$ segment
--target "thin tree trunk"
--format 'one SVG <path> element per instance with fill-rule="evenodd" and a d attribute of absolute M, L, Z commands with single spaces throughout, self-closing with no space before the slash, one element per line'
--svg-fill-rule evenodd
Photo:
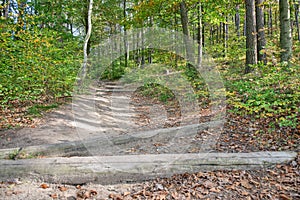
<path fill-rule="evenodd" d="M 188 62 L 193 63 L 193 54 L 191 50 L 192 44 L 190 44 L 190 40 L 188 24 L 189 24 L 188 15 L 185 1 L 181 1 L 180 4 L 180 9 L 181 21 L 183 33 L 185 36 L 185 43 L 187 56 Z M 190 66 L 189 64 L 186 66 Z"/>
<path fill-rule="evenodd" d="M 0 11 L 0 17 L 4 17 L 5 15 L 5 9 L 4 4 L 5 6 L 5 0 L 3 0 L 1 5 L 2 7 L 2 9 Z"/>
<path fill-rule="evenodd" d="M 205 22 L 204 24 L 202 20 L 201 19 L 202 27 L 202 46 L 204 49 L 205 45 L 205 41 L 206 43 L 205 36 Z M 203 6 L 201 6 L 202 10 L 203 12 Z"/>
<path fill-rule="evenodd" d="M 177 69 L 178 65 L 178 59 L 179 61 L 178 56 L 178 51 L 177 47 L 178 33 L 177 35 L 178 31 L 178 20 L 175 10 L 174 12 L 175 28 L 175 66 Z"/>
<path fill-rule="evenodd" d="M 89 28 L 92 26 L 88 23 L 90 23 L 89 20 L 90 20 L 89 18 L 90 6 L 91 4 L 89 0 L 87 0 L 87 12 L 86 12 L 84 20 L 85 20 L 85 32 L 87 37 L 89 30 Z M 86 51 L 85 51 L 87 54 L 88 56 L 90 53 L 91 43 L 90 38 L 90 34 L 86 45 Z"/>
<path fill-rule="evenodd" d="M 210 29 L 210 43 L 211 45 L 214 44 L 214 33 L 213 26 L 211 26 Z"/>
<path fill-rule="evenodd" d="M 10 0 L 4 0 L 3 2 L 4 8 L 3 6 L 4 12 L 5 19 L 6 18 L 8 18 L 9 12 L 9 8 Z M 6 2 L 6 7 L 5 5 Z"/>
<path fill-rule="evenodd" d="M 142 41 L 141 56 L 141 66 L 143 69 L 145 62 L 145 57 L 144 53 L 145 49 L 144 44 L 144 30 L 143 26 L 144 26 L 142 21 L 141 36 L 141 41 L 142 39 L 141 43 Z"/>
<path fill-rule="evenodd" d="M 227 22 L 223 23 L 223 29 L 224 45 L 224 57 L 228 56 L 227 55 L 227 53 L 228 43 L 227 45 L 229 33 L 228 32 L 228 17 L 226 17 L 226 21 Z"/>
<path fill-rule="evenodd" d="M 219 27 L 220 32 L 219 37 L 221 38 L 219 38 L 221 42 L 223 40 L 224 43 L 224 37 L 225 39 L 224 34 L 224 29 L 223 24 L 224 23 L 220 22 Z"/>
<path fill-rule="evenodd" d="M 148 47 L 148 63 L 151 64 L 152 62 L 152 55 L 153 49 L 150 47 L 152 46 Z M 152 27 L 153 25 L 153 18 L 151 15 L 149 18 L 149 26 Z"/>
<path fill-rule="evenodd" d="M 272 38 L 273 32 L 273 16 L 271 3 L 269 3 L 269 13 L 268 26 L 268 30 L 269 36 L 271 36 Z"/>
<path fill-rule="evenodd" d="M 264 27 L 264 14 L 262 6 L 263 6 L 264 0 L 256 0 L 256 19 L 257 37 L 257 49 L 258 61 L 262 61 L 265 65 L 267 63 L 266 54 L 266 53 L 262 51 L 264 50 L 266 45 L 266 41 Z"/>
<path fill-rule="evenodd" d="M 239 7 L 241 6 L 237 5 L 235 9 L 236 10 L 235 17 L 235 24 L 237 36 L 240 37 L 240 17 L 239 10 L 240 8 Z"/>
<path fill-rule="evenodd" d="M 293 35 L 294 32 L 294 28 L 293 25 L 294 23 L 292 14 L 293 15 L 294 14 L 293 9 L 293 4 L 291 4 L 290 7 L 290 24 L 291 30 L 292 40 L 293 38 L 294 33 Z"/>
<path fill-rule="evenodd" d="M 124 0 L 123 3 L 123 17 L 125 22 L 124 27 L 124 48 L 125 52 L 124 57 L 124 63 L 125 61 L 124 67 L 127 68 L 128 66 L 128 51 L 127 36 L 126 18 L 126 0 Z"/>
<path fill-rule="evenodd" d="M 245 13 L 244 21 L 243 32 L 243 36 L 246 36 L 247 34 L 247 22 L 246 15 Z"/>
<path fill-rule="evenodd" d="M 290 9 L 289 0 L 279 0 L 280 20 L 280 46 L 282 50 L 281 55 L 281 62 L 289 62 L 290 59 L 292 55 L 292 39 L 290 21 Z"/>
<path fill-rule="evenodd" d="M 216 43 L 219 43 L 219 27 L 220 26 L 216 25 L 216 41 L 215 39 Z"/>
<path fill-rule="evenodd" d="M 252 0 L 246 0 L 246 62 L 245 73 L 249 73 L 251 70 L 251 65 L 256 64 L 257 64 L 257 46 L 256 27 L 255 8 L 255 2 Z"/>
<path fill-rule="evenodd" d="M 197 15 L 198 21 L 198 28 L 197 26 L 198 30 L 197 30 L 198 32 L 198 58 L 197 60 L 198 66 L 201 66 L 202 60 L 202 42 L 203 38 L 202 31 L 202 8 L 200 0 L 198 3 L 198 7 L 197 11 L 198 11 Z"/>
<path fill-rule="evenodd" d="M 299 4 L 300 2 L 296 3 L 295 1 L 295 22 L 297 33 L 297 38 L 300 42 L 300 34 L 299 19 Z"/>
<path fill-rule="evenodd" d="M 88 64 L 89 47 L 90 39 L 92 28 L 92 23 L 91 18 L 93 6 L 93 0 L 88 0 L 87 24 L 87 30 L 84 45 L 83 51 L 84 55 L 83 70 L 83 78 L 85 78 L 87 72 Z"/>

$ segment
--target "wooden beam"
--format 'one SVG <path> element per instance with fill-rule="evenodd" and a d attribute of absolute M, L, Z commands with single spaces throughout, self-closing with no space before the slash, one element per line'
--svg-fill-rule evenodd
<path fill-rule="evenodd" d="M 288 162 L 292 160 L 297 156 L 297 152 L 254 152 L 252 153 L 209 153 L 187 154 L 164 154 L 112 156 L 76 157 L 64 158 L 60 157 L 52 158 L 14 160 L 0 160 L 0 181 L 4 181 L 11 178 L 32 177 L 36 177 L 48 182 L 52 182 L 70 184 L 81 184 L 91 182 L 103 184 L 109 184 L 142 181 L 158 177 L 168 177 L 174 174 L 189 172 L 187 173 L 191 173 L 200 171 L 215 170 L 247 169 L 247 170 L 267 167 L 279 163 Z"/>

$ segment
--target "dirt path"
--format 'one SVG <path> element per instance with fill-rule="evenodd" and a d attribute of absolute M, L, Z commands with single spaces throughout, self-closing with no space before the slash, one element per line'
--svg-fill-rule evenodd
<path fill-rule="evenodd" d="M 50 144 L 90 140 L 94 138 L 107 138 L 116 137 L 122 135 L 131 135 L 134 137 L 150 138 L 152 140 L 141 145 L 137 144 L 133 146 L 124 146 L 122 152 L 111 152 L 112 155 L 128 153 L 138 152 L 143 153 L 178 153 L 197 152 L 201 148 L 198 144 L 205 145 L 196 137 L 197 133 L 197 129 L 191 129 L 192 133 L 183 137 L 184 135 L 169 137 L 153 139 L 152 134 L 141 136 L 135 133 L 146 131 L 176 127 L 194 124 L 199 122 L 200 117 L 204 123 L 209 116 L 205 110 L 201 116 L 193 110 L 186 112 L 184 116 L 176 104 L 165 105 L 160 102 L 138 96 L 134 92 L 113 83 L 106 83 L 92 89 L 91 94 L 78 96 L 74 98 L 72 104 L 64 105 L 50 113 L 46 113 L 38 126 L 34 128 L 12 129 L 0 132 L 0 148 L 20 148 L 45 144 Z M 206 127 L 207 136 L 217 138 L 208 129 L 211 127 Z"/>
<path fill-rule="evenodd" d="M 110 199 L 132 199 L 140 197 L 146 199 L 156 198 L 160 199 L 166 197 L 176 199 L 194 199 L 223 197 L 221 199 L 239 199 L 243 198 L 254 199 L 268 198 L 297 199 L 299 195 L 299 162 L 299 157 L 297 161 L 270 169 L 265 169 L 264 174 L 260 171 L 247 172 L 243 171 L 227 171 L 208 172 L 207 174 L 179 175 L 169 179 L 163 179 L 144 183 L 112 185 L 105 186 L 92 184 L 83 185 L 81 188 L 60 183 L 52 184 L 46 183 L 38 177 L 31 179 L 14 179 L 5 181 L 0 184 L 0 199 L 85 199 Z M 88 139 L 111 136 L 120 136 L 128 134 L 128 126 L 130 131 L 136 130 L 141 131 L 178 126 L 178 111 L 175 104 L 168 107 L 158 102 L 129 95 L 132 91 L 123 91 L 113 84 L 107 84 L 94 89 L 96 95 L 83 95 L 72 104 L 64 105 L 57 109 L 45 114 L 36 128 L 13 129 L 0 132 L 0 149 L 50 144 L 63 143 L 75 141 L 84 141 Z M 236 152 L 257 150 L 264 145 L 256 146 L 256 136 L 250 137 L 252 132 L 256 130 L 251 124 L 245 124 L 241 121 L 230 121 L 225 124 L 225 133 L 219 143 L 213 151 Z M 182 147 L 189 145 L 184 152 L 199 152 L 199 147 L 191 144 L 191 138 L 173 140 L 173 145 L 168 145 L 171 141 L 150 141 L 142 145 L 124 146 L 121 152 L 128 154 L 153 153 L 157 154 L 177 151 L 182 154 Z M 206 129 L 192 137 L 195 144 L 205 141 L 206 137 L 215 137 L 210 129 Z M 209 121 L 211 114 L 203 108 L 200 113 L 191 113 L 191 115 L 203 122 Z M 299 150 L 299 144 L 297 145 L 297 136 L 293 143 L 288 143 L 287 150 Z M 132 102 L 127 108 L 126 101 L 131 98 Z M 290 178 L 291 182 L 282 182 L 284 176 L 286 181 Z M 235 123 L 239 124 L 234 133 L 232 128 L 236 127 Z M 112 154 L 120 154 L 120 149 Z M 266 193 L 256 191 L 255 187 Z M 248 137 L 242 134 L 246 131 Z M 272 180 L 271 186 L 267 180 Z M 276 177 L 280 174 L 281 178 Z"/>

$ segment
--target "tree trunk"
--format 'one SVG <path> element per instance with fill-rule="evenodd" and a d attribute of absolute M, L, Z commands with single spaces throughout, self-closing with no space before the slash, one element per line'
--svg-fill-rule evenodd
<path fill-rule="evenodd" d="M 293 39 L 294 28 L 293 23 L 294 25 L 293 16 L 291 15 L 295 14 L 293 12 L 293 4 L 291 4 L 290 7 L 290 25 L 291 29 L 292 41 Z"/>
<path fill-rule="evenodd" d="M 265 49 L 266 43 L 266 41 L 264 27 L 264 14 L 262 6 L 263 6 L 264 0 L 256 0 L 256 19 L 257 37 L 257 49 L 258 61 L 262 61 L 265 65 L 267 63 L 266 54 L 265 52 L 261 52 Z"/>
<path fill-rule="evenodd" d="M 197 26 L 198 30 L 197 29 L 198 33 L 198 58 L 197 60 L 198 66 L 201 66 L 202 60 L 202 42 L 203 38 L 202 31 L 202 8 L 200 0 L 198 3 L 198 11 L 197 15 L 198 21 L 198 28 Z"/>
<path fill-rule="evenodd" d="M 223 23 L 223 32 L 224 48 L 224 57 L 228 56 L 227 55 L 228 41 L 229 32 L 228 34 L 228 17 L 226 17 L 226 21 L 227 22 Z"/>
<path fill-rule="evenodd" d="M 245 73 L 249 73 L 251 70 L 251 65 L 257 64 L 257 46 L 256 27 L 255 8 L 255 2 L 252 0 L 246 0 L 246 62 Z"/>
<path fill-rule="evenodd" d="M 144 34 L 144 30 L 143 26 L 144 28 L 144 24 L 142 21 L 143 25 L 142 23 L 141 34 L 140 32 L 141 36 L 141 46 L 142 44 L 141 51 L 141 67 L 144 68 L 145 62 L 145 51 L 144 53 L 145 49 Z"/>
<path fill-rule="evenodd" d="M 240 18 L 239 9 L 239 5 L 236 6 L 235 21 L 235 25 L 237 36 L 240 37 Z"/>
<path fill-rule="evenodd" d="M 217 24 L 216 27 L 216 41 L 215 39 L 216 43 L 219 43 L 219 34 L 220 34 L 219 30 L 219 26 Z"/>
<path fill-rule="evenodd" d="M 150 45 L 148 48 L 148 63 L 151 64 L 152 62 L 152 54 L 153 50 Z M 153 25 L 153 16 L 150 16 L 149 19 L 149 27 L 152 27 Z"/>
<path fill-rule="evenodd" d="M 204 49 L 205 45 L 205 41 L 206 43 L 205 38 L 205 22 L 204 24 L 201 20 L 202 26 L 202 46 Z M 203 7 L 202 5 L 202 9 L 203 11 Z"/>
<path fill-rule="evenodd" d="M 299 19 L 299 7 L 300 9 L 299 5 L 300 1 L 299 3 L 295 3 L 295 24 L 297 32 L 297 38 L 300 42 L 300 34 Z"/>
<path fill-rule="evenodd" d="M 92 28 L 92 24 L 91 19 L 93 4 L 93 0 L 88 0 L 88 7 L 86 21 L 86 35 L 84 43 L 83 54 L 84 52 L 84 58 L 82 74 L 83 77 L 81 78 L 85 78 L 87 72 L 88 64 L 88 56 L 90 52 L 90 39 Z"/>
<path fill-rule="evenodd" d="M 8 18 L 9 12 L 9 8 L 10 0 L 4 0 L 3 2 L 4 8 L 3 6 L 4 13 L 4 17 L 7 18 Z M 5 5 L 6 2 L 6 7 Z"/>
<path fill-rule="evenodd" d="M 124 26 L 124 50 L 125 50 L 124 59 L 125 64 L 124 65 L 126 69 L 128 65 L 128 51 L 127 36 L 126 18 L 126 0 L 124 0 L 123 3 L 123 17 L 125 22 L 123 23 L 125 23 Z"/>
<path fill-rule="evenodd" d="M 273 18 L 272 13 L 273 15 L 272 11 L 272 7 L 270 2 L 269 5 L 269 13 L 268 26 L 268 30 L 269 36 L 272 36 L 273 34 Z"/>
<path fill-rule="evenodd" d="M 192 45 L 189 38 L 190 38 L 189 34 L 189 30 L 188 25 L 189 23 L 187 10 L 185 1 L 181 1 L 180 4 L 180 9 L 181 21 L 183 33 L 185 36 L 185 42 L 187 57 L 189 63 L 193 63 L 193 54 L 191 50 Z M 190 67 L 190 64 L 186 65 L 189 67 Z"/>
<path fill-rule="evenodd" d="M 175 45 L 176 43 L 175 48 L 175 66 L 177 69 L 178 65 L 178 59 L 179 61 L 178 57 L 179 58 L 178 54 L 178 50 L 176 46 L 177 46 L 178 34 L 177 35 L 178 31 L 178 19 L 175 11 L 174 10 L 174 14 L 175 28 Z"/>
<path fill-rule="evenodd" d="M 2 7 L 2 9 L 0 9 L 0 17 L 4 17 L 5 15 L 5 9 L 4 4 L 5 6 L 5 0 L 3 0 L 1 5 Z"/>
<path fill-rule="evenodd" d="M 281 55 L 281 62 L 289 62 L 290 59 L 292 55 L 292 39 L 290 21 L 290 9 L 289 0 L 279 0 L 280 20 L 280 46 L 282 50 Z"/>
<path fill-rule="evenodd" d="M 184 34 L 187 36 L 189 36 L 189 31 L 188 26 L 189 22 L 188 21 L 188 17 L 187 12 L 186 5 L 185 1 L 181 1 L 183 2 L 180 2 L 180 7 L 181 21 L 182 25 L 183 33 Z"/>
<path fill-rule="evenodd" d="M 85 24 L 85 33 L 87 37 L 89 31 L 89 27 L 92 27 L 89 24 L 89 18 L 90 2 L 91 1 L 87 0 L 86 9 L 85 18 L 84 16 Z M 91 47 L 90 41 L 91 43 L 90 38 L 90 34 L 89 37 L 87 41 L 87 45 L 86 43 L 87 46 L 85 51 L 87 54 L 88 56 L 90 52 L 90 45 Z"/>
<path fill-rule="evenodd" d="M 212 25 L 210 28 L 210 43 L 211 45 L 214 44 L 214 30 Z"/>

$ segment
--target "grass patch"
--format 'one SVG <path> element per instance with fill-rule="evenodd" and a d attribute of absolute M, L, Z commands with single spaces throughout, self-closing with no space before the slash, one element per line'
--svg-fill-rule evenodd
<path fill-rule="evenodd" d="M 31 116 L 40 117 L 42 116 L 42 113 L 47 111 L 58 107 L 60 105 L 57 103 L 52 103 L 54 104 L 46 105 L 34 105 L 29 108 L 28 107 L 27 114 L 27 115 Z"/>

